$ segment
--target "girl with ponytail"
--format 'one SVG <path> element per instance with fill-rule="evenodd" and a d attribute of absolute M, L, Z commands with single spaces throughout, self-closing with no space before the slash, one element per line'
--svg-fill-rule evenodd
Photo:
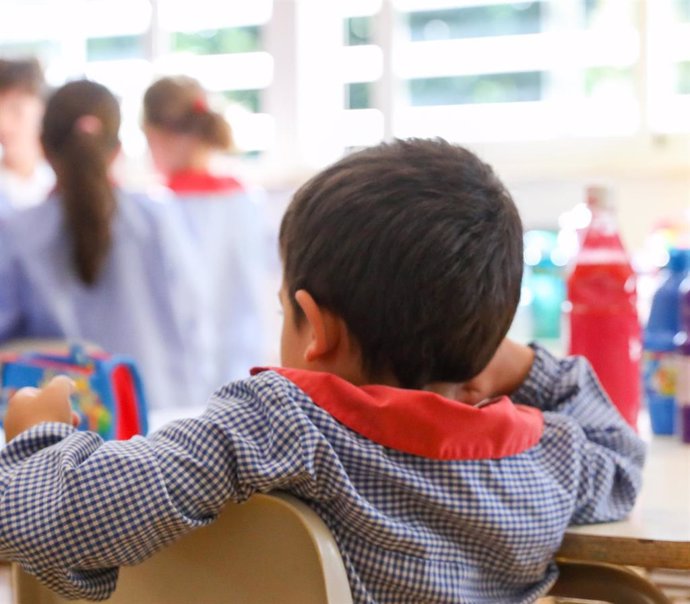
<path fill-rule="evenodd" d="M 116 207 L 115 190 L 109 178 L 109 169 L 119 150 L 118 134 L 120 122 L 119 102 L 105 87 L 88 81 L 81 81 L 68 84 L 56 92 L 52 98 L 44 120 L 41 140 L 46 156 L 56 173 L 65 226 L 70 236 L 73 267 L 79 279 L 87 286 L 93 286 L 97 281 L 110 250 L 112 234 L 112 222 Z"/>
<path fill-rule="evenodd" d="M 266 362 L 262 314 L 267 278 L 266 260 L 270 242 L 265 234 L 256 193 L 249 192 L 234 176 L 215 173 L 211 167 L 216 153 L 230 151 L 233 145 L 231 129 L 223 115 L 211 108 L 205 91 L 195 79 L 181 76 L 161 78 L 149 87 L 144 96 L 143 127 L 155 166 L 161 173 L 185 219 L 206 267 L 210 272 L 206 285 L 215 340 L 210 345 L 209 353 L 214 362 L 214 382 L 217 386 L 246 376 L 249 368 Z"/>
<path fill-rule="evenodd" d="M 46 203 L 18 213 L 0 226 L 0 341 L 26 337 L 80 339 L 91 342 L 111 353 L 130 354 L 138 363 L 151 407 L 198 403 L 201 390 L 209 387 L 197 377 L 205 361 L 200 357 L 203 309 L 198 278 L 198 260 L 179 214 L 173 206 L 122 190 L 114 184 L 110 172 L 119 151 L 120 111 L 118 101 L 106 87 L 83 79 L 65 84 L 49 98 L 43 120 L 41 140 L 46 158 L 56 173 L 56 187 Z"/>

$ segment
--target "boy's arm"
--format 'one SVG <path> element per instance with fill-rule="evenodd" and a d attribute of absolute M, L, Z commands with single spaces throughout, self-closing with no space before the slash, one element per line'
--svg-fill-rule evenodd
<path fill-rule="evenodd" d="M 568 357 L 559 361 L 539 345 L 533 345 L 534 359 L 526 379 L 511 395 L 514 402 L 536 407 L 545 412 L 545 432 L 541 444 L 544 456 L 556 475 L 571 491 L 575 491 L 574 512 L 571 522 L 578 524 L 616 520 L 625 516 L 632 507 L 641 485 L 641 474 L 645 452 L 644 444 L 618 412 L 602 388 L 592 368 L 584 357 Z"/>
<path fill-rule="evenodd" d="M 481 373 L 472 379 L 458 385 L 454 398 L 470 404 L 476 404 L 483 400 L 504 395 L 511 395 L 527 378 L 531 370 L 535 356 L 534 350 L 530 347 L 519 344 L 505 337 L 491 360 Z"/>
<path fill-rule="evenodd" d="M 17 561 L 51 588 L 70 598 L 104 599 L 115 588 L 118 565 L 135 564 L 192 529 L 212 522 L 227 501 L 243 501 L 256 491 L 264 492 L 296 483 L 308 488 L 315 483 L 314 451 L 320 442 L 296 407 L 275 396 L 275 389 L 267 380 L 281 380 L 282 392 L 286 390 L 283 378 L 275 375 L 237 383 L 218 392 L 201 418 L 176 421 L 147 438 L 135 437 L 128 441 L 104 442 L 95 433 L 79 432 L 65 423 L 44 422 L 19 434 L 0 453 L 0 559 Z"/>

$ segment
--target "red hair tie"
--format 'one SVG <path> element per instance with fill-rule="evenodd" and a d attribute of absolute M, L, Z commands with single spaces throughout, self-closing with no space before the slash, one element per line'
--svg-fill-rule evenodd
<path fill-rule="evenodd" d="M 192 104 L 192 108 L 195 113 L 208 113 L 209 109 L 208 103 L 207 103 L 206 99 L 202 97 L 197 97 Z"/>

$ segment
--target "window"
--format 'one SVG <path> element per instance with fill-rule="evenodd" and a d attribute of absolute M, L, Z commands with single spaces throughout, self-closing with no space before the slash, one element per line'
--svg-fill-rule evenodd
<path fill-rule="evenodd" d="M 156 73 L 173 75 L 181 73 L 195 78 L 225 107 L 226 115 L 232 126 L 235 140 L 239 149 L 253 156 L 272 145 L 275 130 L 272 117 L 265 112 L 264 101 L 265 92 L 273 80 L 273 58 L 264 48 L 264 24 L 271 19 L 273 3 L 269 0 L 254 0 L 250 3 L 221 5 L 211 0 L 198 0 L 192 4 L 181 0 L 158 0 L 158 29 L 161 40 L 154 63 Z"/>
<path fill-rule="evenodd" d="M 442 135 L 459 140 L 489 141 L 531 139 L 566 136 L 616 135 L 633 133 L 639 126 L 638 104 L 632 70 L 639 57 L 639 34 L 629 7 L 631 3 L 600 0 L 572 0 L 521 2 L 424 2 L 420 0 L 399 0 L 404 33 L 397 49 L 397 75 L 407 93 L 407 105 L 401 105 L 391 129 L 397 135 L 435 136 Z M 558 118 L 566 112 L 578 116 L 575 120 Z M 442 5 L 432 11 L 428 4 Z"/>
<path fill-rule="evenodd" d="M 87 61 L 102 61 L 140 58 L 145 55 L 146 41 L 144 35 L 127 35 L 123 36 L 114 36 L 95 38 L 88 38 L 86 41 L 86 55 Z"/>
<path fill-rule="evenodd" d="M 189 32 L 176 32 L 171 35 L 171 52 L 189 52 L 200 55 L 255 52 L 261 50 L 261 31 L 259 26 L 245 26 L 243 27 L 230 27 Z"/>
<path fill-rule="evenodd" d="M 686 95 L 690 94 L 690 61 L 682 61 L 677 64 L 676 91 L 677 94 Z"/>
<path fill-rule="evenodd" d="M 199 79 L 228 113 L 239 147 L 273 166 L 315 169 L 346 151 L 396 136 L 439 136 L 469 144 L 540 142 L 596 144 L 592 141 L 638 141 L 690 134 L 690 0 L 331 0 L 324 2 L 269 0 L 225 4 L 207 0 L 70 0 L 68 11 L 63 0 L 5 0 L 10 7 L 0 21 L 0 56 L 39 55 L 52 85 L 84 74 L 111 87 L 123 101 L 123 140 L 126 153 L 137 156 L 146 150 L 139 126 L 141 95 L 155 76 L 183 73 Z"/>
<path fill-rule="evenodd" d="M 345 44 L 348 46 L 367 45 L 373 43 L 373 17 L 369 16 L 356 16 L 354 17 L 349 17 L 345 19 Z"/>
<path fill-rule="evenodd" d="M 667 0 L 663 2 L 648 3 L 647 9 L 649 18 L 649 60 L 647 80 L 650 128 L 659 133 L 690 132 L 690 41 L 690 0 Z"/>
<path fill-rule="evenodd" d="M 412 41 L 424 41 L 527 34 L 538 33 L 542 28 L 542 16 L 544 2 L 523 2 L 521 3 L 499 4 L 484 6 L 474 6 L 435 10 L 416 10 L 407 14 L 409 36 Z"/>
<path fill-rule="evenodd" d="M 382 2 L 370 1 L 349 3 L 341 2 L 343 26 L 344 31 L 341 64 L 344 87 L 343 102 L 343 126 L 340 132 L 343 149 L 351 149 L 375 143 L 384 138 L 384 118 L 380 100 L 384 59 L 379 37 L 377 16 L 386 0 Z"/>
<path fill-rule="evenodd" d="M 414 106 L 435 105 L 455 105 L 475 103 L 502 103 L 526 101 L 536 101 L 542 98 L 544 77 L 543 72 L 524 72 L 522 73 L 512 73 L 422 78 L 409 80 L 410 104 Z"/>

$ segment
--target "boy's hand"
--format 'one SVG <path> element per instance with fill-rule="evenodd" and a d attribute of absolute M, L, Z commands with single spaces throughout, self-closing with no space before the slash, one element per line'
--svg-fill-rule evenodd
<path fill-rule="evenodd" d="M 534 352 L 530 347 L 519 344 L 506 338 L 500 345 L 491 361 L 481 373 L 470 380 L 458 385 L 456 389 L 456 395 L 457 399 L 470 404 L 476 404 L 485 399 L 503 395 L 509 395 L 519 387 L 529 374 L 534 358 Z"/>
<path fill-rule="evenodd" d="M 67 423 L 76 427 L 79 423 L 79 416 L 71 409 L 70 396 L 74 389 L 74 383 L 67 376 L 56 376 L 42 389 L 27 387 L 19 389 L 10 399 L 4 421 L 4 428 L 7 443 L 22 432 L 37 424 L 44 422 L 58 422 Z"/>

